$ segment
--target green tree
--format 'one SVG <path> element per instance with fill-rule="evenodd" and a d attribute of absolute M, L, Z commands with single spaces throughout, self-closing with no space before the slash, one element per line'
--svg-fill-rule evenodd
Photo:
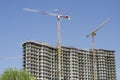
<path fill-rule="evenodd" d="M 35 77 L 31 76 L 27 71 L 23 70 L 19 70 L 11 68 L 8 69 L 7 68 L 1 76 L 0 75 L 0 80 L 35 80 Z"/>

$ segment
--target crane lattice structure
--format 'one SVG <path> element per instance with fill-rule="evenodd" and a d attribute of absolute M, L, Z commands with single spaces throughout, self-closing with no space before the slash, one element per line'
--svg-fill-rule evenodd
<path fill-rule="evenodd" d="M 97 31 L 102 27 L 104 27 L 102 26 L 110 20 L 111 19 L 106 19 L 105 21 L 98 26 L 97 26 L 95 30 L 94 30 L 90 33 L 86 35 L 87 37 L 92 36 L 92 46 L 93 58 L 93 64 L 94 76 L 94 80 L 95 80 L 99 79 L 97 77 L 97 68 L 96 55 L 94 44 L 94 38 L 96 34 Z"/>
<path fill-rule="evenodd" d="M 58 73 L 59 77 L 58 75 L 59 79 L 60 80 L 61 80 L 61 45 L 60 32 L 60 20 L 61 18 L 65 18 L 69 20 L 70 20 L 70 16 L 65 16 L 60 14 L 58 10 L 59 9 L 56 9 L 57 13 L 57 14 L 50 13 L 46 12 L 44 12 L 37 10 L 26 8 L 24 8 L 24 10 L 37 13 L 40 14 L 50 15 L 53 16 L 57 17 L 58 23 L 57 21 L 58 29 Z"/>

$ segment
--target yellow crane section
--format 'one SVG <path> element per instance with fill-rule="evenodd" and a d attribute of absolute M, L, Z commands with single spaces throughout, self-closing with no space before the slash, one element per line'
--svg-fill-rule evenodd
<path fill-rule="evenodd" d="M 58 21 L 57 23 L 58 27 L 58 74 L 59 80 L 61 80 L 61 45 L 60 32 L 60 20 L 61 18 L 65 18 L 69 20 L 70 20 L 70 16 L 66 16 L 65 14 L 65 16 L 60 14 L 58 10 L 59 9 L 56 9 L 57 13 L 57 14 L 50 13 L 46 12 L 42 12 L 38 10 L 31 9 L 27 8 L 24 8 L 24 10 L 37 13 L 42 14 L 54 16 L 56 16 Z"/>
<path fill-rule="evenodd" d="M 96 34 L 96 30 L 97 31 L 102 27 L 104 27 L 102 26 L 110 20 L 111 19 L 106 19 L 105 21 L 98 26 L 95 28 L 97 29 L 95 29 L 90 33 L 86 35 L 87 37 L 92 36 L 92 45 L 93 57 L 93 64 L 94 76 L 94 80 L 95 80 L 99 79 L 97 77 L 97 68 L 96 55 L 94 44 L 94 38 Z"/>

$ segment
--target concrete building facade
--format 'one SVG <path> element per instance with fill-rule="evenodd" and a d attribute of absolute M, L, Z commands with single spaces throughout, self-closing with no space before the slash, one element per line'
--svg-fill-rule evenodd
<path fill-rule="evenodd" d="M 57 52 L 57 48 L 53 46 L 51 46 L 45 43 L 36 42 L 32 41 L 28 41 L 24 43 L 23 44 L 23 65 L 24 69 L 26 69 L 30 74 L 34 75 L 37 79 L 38 80 L 58 80 L 58 61 Z M 94 80 L 93 77 L 94 77 L 93 72 L 93 55 L 92 50 L 84 50 L 72 47 L 66 47 L 62 46 L 61 49 L 61 74 L 62 80 Z M 96 49 L 95 52 L 96 52 L 97 66 L 97 76 L 98 80 L 116 80 L 116 74 L 115 57 L 115 52 L 116 51 L 112 50 Z"/>

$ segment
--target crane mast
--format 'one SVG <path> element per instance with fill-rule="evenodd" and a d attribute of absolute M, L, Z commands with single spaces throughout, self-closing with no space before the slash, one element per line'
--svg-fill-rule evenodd
<path fill-rule="evenodd" d="M 58 20 L 58 74 L 59 80 L 61 80 L 61 44 L 60 31 L 60 16 L 59 15 L 57 16 Z"/>
<path fill-rule="evenodd" d="M 94 80 L 98 80 L 97 75 L 97 66 L 96 55 L 95 48 L 94 44 L 95 46 L 94 42 L 94 38 L 96 34 L 96 30 L 97 31 L 102 27 L 104 27 L 102 26 L 110 20 L 111 19 L 108 19 L 106 20 L 98 26 L 97 26 L 95 30 L 94 30 L 89 34 L 86 35 L 87 37 L 92 36 L 92 46 L 93 58 L 93 64 L 94 76 Z"/>
<path fill-rule="evenodd" d="M 24 8 L 24 10 L 37 13 L 42 14 L 54 16 L 58 17 L 57 18 L 58 32 L 58 43 L 57 48 L 58 46 L 58 52 L 57 50 L 58 54 L 58 77 L 59 79 L 57 80 L 61 80 L 61 39 L 60 36 L 61 38 L 60 32 L 61 34 L 60 29 L 60 20 L 61 18 L 65 18 L 69 20 L 70 20 L 70 16 L 65 16 L 67 15 L 64 16 L 59 13 L 58 9 L 56 9 L 57 13 L 57 14 L 50 13 L 46 12 L 42 12 L 38 10 L 31 9 L 27 8 Z"/>

